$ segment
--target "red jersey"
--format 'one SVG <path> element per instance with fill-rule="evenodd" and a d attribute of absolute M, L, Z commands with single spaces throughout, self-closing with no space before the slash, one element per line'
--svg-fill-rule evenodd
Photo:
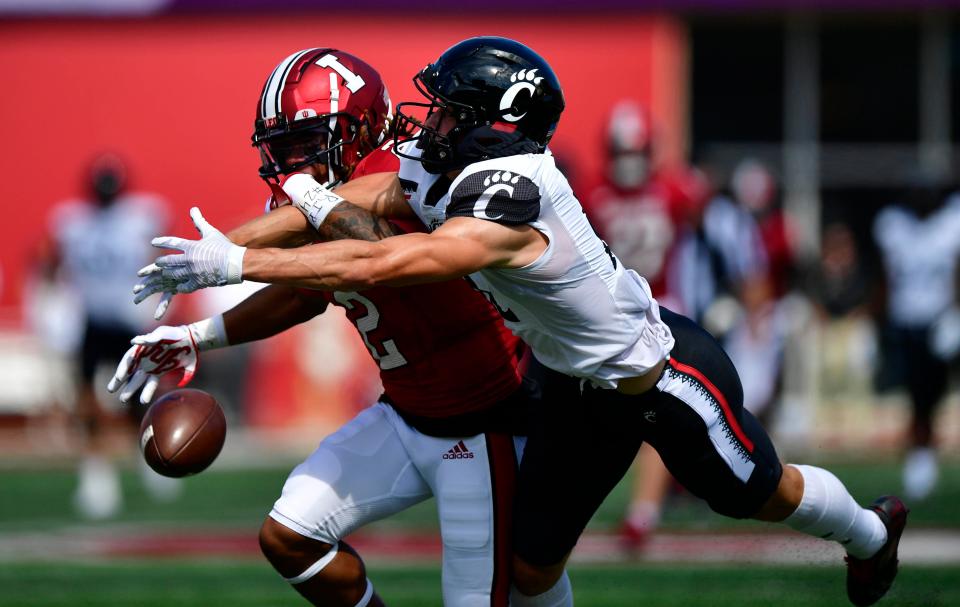
<path fill-rule="evenodd" d="M 633 189 L 621 189 L 606 179 L 591 189 L 585 199 L 585 209 L 598 233 L 627 267 L 635 270 L 647 279 L 656 298 L 665 295 L 665 270 L 678 231 L 677 227 L 694 207 L 702 206 L 709 197 L 706 185 L 694 171 L 678 169 L 670 171 L 661 170 L 653 174 L 645 184 Z"/>
<path fill-rule="evenodd" d="M 397 409 L 422 417 L 440 418 L 488 409 L 516 391 L 522 382 L 518 368 L 523 349 L 520 341 L 503 325 L 496 309 L 463 279 L 446 282 L 394 288 L 379 287 L 359 292 L 311 291 L 330 303 L 343 307 L 349 320 L 354 324 L 379 368 L 384 389 Z M 368 155 L 354 170 L 354 177 L 380 172 L 397 172 L 400 163 L 388 144 Z M 404 222 L 401 228 L 410 231 L 426 231 L 418 222 Z"/>

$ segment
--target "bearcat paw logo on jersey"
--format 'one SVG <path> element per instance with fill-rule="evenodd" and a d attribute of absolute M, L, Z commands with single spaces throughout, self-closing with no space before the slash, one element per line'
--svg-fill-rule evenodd
<path fill-rule="evenodd" d="M 524 112 L 518 115 L 513 114 L 512 111 L 516 109 L 515 101 L 521 91 L 527 91 L 532 98 L 537 86 L 544 79 L 536 75 L 537 67 L 528 71 L 525 69 L 511 75 L 511 80 L 514 84 L 505 91 L 500 101 L 499 107 L 500 111 L 511 110 L 512 113 L 503 114 L 503 119 L 509 122 L 516 122 L 520 120 L 528 113 Z"/>
<path fill-rule="evenodd" d="M 505 192 L 508 197 L 512 197 L 514 193 L 515 187 L 520 178 L 519 174 L 515 175 L 506 171 L 501 172 L 497 171 L 483 179 L 483 185 L 485 189 L 478 199 L 474 208 L 475 216 L 479 218 L 496 219 L 503 217 L 503 213 L 496 215 L 491 215 L 486 211 L 490 201 L 500 192 Z"/>
<path fill-rule="evenodd" d="M 514 175 L 507 171 L 502 172 L 497 172 L 485 178 L 483 184 L 485 188 L 487 188 L 498 183 L 504 183 L 504 188 L 509 190 L 511 196 L 513 192 L 513 186 L 516 185 L 520 178 L 520 174 Z M 508 183 L 512 185 L 505 185 Z"/>

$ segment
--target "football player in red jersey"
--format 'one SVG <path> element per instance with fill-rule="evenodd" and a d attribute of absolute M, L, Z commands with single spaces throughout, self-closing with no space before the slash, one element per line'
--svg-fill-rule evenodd
<path fill-rule="evenodd" d="M 436 496 L 443 544 L 443 595 L 445 605 L 507 605 L 509 600 L 510 518 L 513 488 L 528 403 L 534 384 L 524 381 L 519 370 L 523 346 L 503 325 L 495 308 L 463 279 L 410 289 L 375 288 L 359 292 L 326 292 L 275 285 L 263 289 L 223 315 L 180 327 L 165 326 L 137 338 L 108 387 L 127 402 L 142 385 L 141 402 L 150 402 L 163 371 L 150 361 L 166 350 L 184 348 L 176 359 L 186 381 L 192 376 L 200 351 L 265 338 L 318 315 L 331 304 L 343 307 L 378 365 L 385 392 L 381 399 L 329 437 L 290 475 L 260 534 L 260 544 L 270 563 L 306 598 L 317 605 L 381 605 L 358 555 L 343 539 L 359 527 Z M 394 180 L 400 162 L 385 139 L 391 128 L 390 100 L 378 73 L 358 58 L 334 49 L 309 49 L 293 54 L 278 65 L 262 89 L 253 141 L 262 155 L 261 175 L 272 187 L 271 207 L 288 202 L 278 184 L 289 175 L 310 175 L 311 181 L 336 185 L 358 175 L 388 172 Z M 405 231 L 424 230 L 416 221 L 396 226 L 344 202 L 325 216 L 313 238 L 376 240 Z M 241 228 L 230 236 L 249 245 L 257 229 Z M 302 244 L 304 233 L 283 232 L 285 245 Z M 270 212 L 252 223 L 269 224 L 275 221 Z"/>

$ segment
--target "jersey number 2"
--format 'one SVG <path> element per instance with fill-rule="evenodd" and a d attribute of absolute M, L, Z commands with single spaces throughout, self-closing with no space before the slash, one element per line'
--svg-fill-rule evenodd
<path fill-rule="evenodd" d="M 399 351 L 393 339 L 384 340 L 379 344 L 370 341 L 370 333 L 378 327 L 380 320 L 380 314 L 372 301 L 355 292 L 342 292 L 336 291 L 334 295 L 335 300 L 348 310 L 353 310 L 356 302 L 363 306 L 367 313 L 363 316 L 355 319 L 354 323 L 361 335 L 363 340 L 371 355 L 382 370 L 390 370 L 406 365 L 407 361 Z"/>

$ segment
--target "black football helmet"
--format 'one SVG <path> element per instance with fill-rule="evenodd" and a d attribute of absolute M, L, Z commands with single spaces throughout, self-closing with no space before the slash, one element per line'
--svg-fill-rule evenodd
<path fill-rule="evenodd" d="M 432 173 L 442 173 L 458 169 L 480 160 L 523 153 L 542 153 L 553 135 L 565 105 L 560 83 L 548 63 L 530 48 L 516 41 L 500 37 L 475 37 L 463 41 L 446 50 L 435 62 L 427 65 L 413 79 L 416 87 L 429 103 L 402 103 L 397 106 L 398 127 L 395 136 L 396 144 L 415 140 L 422 153 L 419 157 L 397 152 L 402 156 L 420 160 L 426 170 Z M 428 120 L 434 113 L 455 119 L 455 126 L 442 135 L 435 126 L 440 120 Z M 411 116 L 410 111 L 427 111 L 423 121 Z"/>

